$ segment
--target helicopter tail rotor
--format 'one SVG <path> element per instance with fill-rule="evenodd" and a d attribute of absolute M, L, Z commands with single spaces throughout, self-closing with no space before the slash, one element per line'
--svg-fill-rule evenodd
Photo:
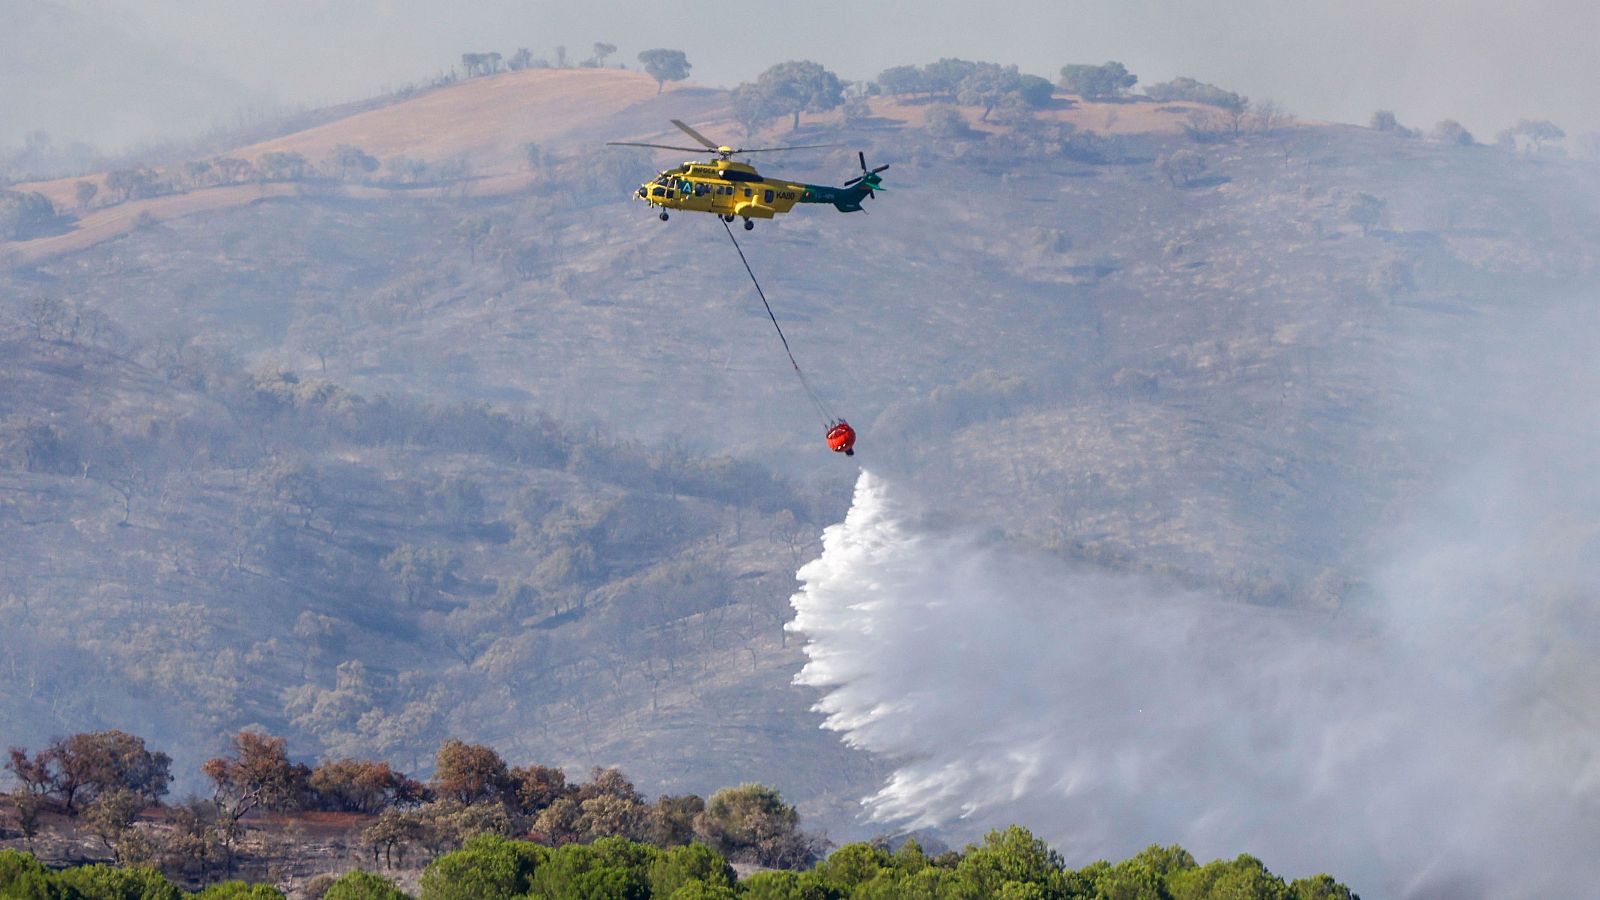
<path fill-rule="evenodd" d="M 882 189 L 881 180 L 879 173 L 889 168 L 891 164 L 885 164 L 871 169 L 867 167 L 863 150 L 858 152 L 858 159 L 862 174 L 845 182 L 843 186 L 848 187 L 860 183 L 869 197 L 875 198 L 875 189 Z"/>

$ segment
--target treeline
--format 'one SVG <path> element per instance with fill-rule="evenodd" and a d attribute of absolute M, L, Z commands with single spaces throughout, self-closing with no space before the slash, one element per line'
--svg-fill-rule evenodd
<path fill-rule="evenodd" d="M 487 76 L 506 71 L 518 71 L 527 69 L 598 68 L 605 67 L 607 58 L 617 51 L 617 45 L 602 41 L 593 43 L 591 56 L 574 64 L 565 46 L 555 46 L 554 59 L 534 57 L 530 49 L 523 47 L 508 57 L 497 51 L 463 53 L 460 58 L 462 73 L 468 78 Z M 658 82 L 658 93 L 667 81 L 680 81 L 686 79 L 692 67 L 682 50 L 654 48 L 641 51 L 637 58 L 643 70 Z"/>
<path fill-rule="evenodd" d="M 719 790 L 708 799 L 695 795 L 663 795 L 649 802 L 619 769 L 593 769 L 587 782 L 570 781 L 562 768 L 540 765 L 510 766 L 490 747 L 447 739 L 436 753 L 433 776 L 426 783 L 406 776 L 386 762 L 340 758 L 309 766 L 291 759 L 285 739 L 245 730 L 234 738 L 231 751 L 202 765 L 211 795 L 168 805 L 162 801 L 171 783 L 170 757 L 124 731 L 75 733 L 31 754 L 22 747 L 9 748 L 5 767 L 17 784 L 5 797 L 30 851 L 48 812 L 78 821 L 78 829 L 97 838 L 119 866 L 155 866 L 169 874 L 204 883 L 221 873 L 231 874 L 247 851 L 247 835 L 260 813 L 349 812 L 372 817 L 359 836 L 375 865 L 396 866 L 412 851 L 436 857 L 482 834 L 522 838 L 551 847 L 615 837 L 664 849 L 699 842 L 730 859 L 762 866 L 800 867 L 818 858 L 823 841 L 800 830 L 798 813 L 772 788 L 755 783 Z"/>
<path fill-rule="evenodd" d="M 295 151 L 270 151 L 252 159 L 227 156 L 191 160 L 167 167 L 140 165 L 110 170 L 100 181 L 85 179 L 74 182 L 74 199 L 79 210 L 92 209 L 98 202 L 102 205 L 173 194 L 211 187 L 305 181 L 364 183 L 393 186 L 449 181 L 466 174 L 458 164 L 436 164 L 431 167 L 426 161 L 400 155 L 381 161 L 358 146 L 340 143 L 317 160 Z"/>
<path fill-rule="evenodd" d="M 1370 117 L 1369 128 L 1409 139 L 1425 138 L 1438 143 L 1468 147 L 1476 145 L 1476 140 L 1470 131 L 1453 119 L 1443 119 L 1425 134 L 1422 130 L 1405 126 L 1399 122 L 1394 112 L 1387 110 L 1378 110 Z M 1523 118 L 1515 125 L 1498 132 L 1494 142 L 1496 147 L 1513 153 L 1538 154 L 1544 151 L 1546 145 L 1566 139 L 1566 131 L 1549 120 Z"/>
<path fill-rule="evenodd" d="M 912 839 L 891 850 L 886 842 L 846 844 L 807 870 L 767 870 L 739 879 L 727 858 L 701 842 L 666 849 L 617 837 L 553 847 L 486 834 L 472 838 L 459 850 L 436 858 L 420 875 L 420 900 L 617 900 L 899 900 L 977 900 L 981 898 L 1034 898 L 1052 900 L 1360 900 L 1356 893 L 1326 874 L 1286 882 L 1249 854 L 1200 866 L 1182 847 L 1154 845 L 1121 863 L 1099 861 L 1077 870 L 1068 869 L 1059 854 L 1021 827 L 993 831 L 978 845 L 930 856 Z M 0 850 L 0 896 L 64 900 L 177 900 L 185 895 L 156 870 L 95 865 L 50 872 L 26 854 Z M 358 869 L 340 876 L 319 876 L 306 885 L 302 894 L 323 900 L 410 900 L 389 878 Z M 268 900 L 285 896 L 274 887 L 231 880 L 190 895 L 208 900 Z"/>
<path fill-rule="evenodd" d="M 114 730 L 71 735 L 31 755 L 24 748 L 10 747 L 6 767 L 19 785 L 7 797 L 31 852 L 45 808 L 78 820 L 113 853 L 117 866 L 92 865 L 51 873 L 26 854 L 0 850 L 0 896 L 24 898 L 179 898 L 168 876 L 205 883 L 221 872 L 231 876 L 254 813 L 319 810 L 361 813 L 373 818 L 360 835 L 375 868 L 399 865 L 412 847 L 433 857 L 420 879 L 422 900 L 492 900 L 518 898 L 824 898 L 1132 898 L 1136 900 L 1355 900 L 1354 893 L 1325 874 L 1288 883 L 1248 854 L 1202 866 L 1183 848 L 1152 846 L 1128 860 L 1068 869 L 1060 854 L 1019 826 L 990 833 L 981 844 L 930 856 L 914 841 L 851 843 L 823 856 L 824 841 L 800 830 L 798 813 L 772 788 L 754 783 L 720 790 L 707 799 L 688 793 L 647 802 L 620 770 L 595 768 L 587 782 L 570 784 L 563 769 L 540 765 L 511 767 L 490 747 L 449 739 L 438 749 L 433 777 L 424 784 L 381 762 L 340 759 L 309 766 L 291 760 L 284 739 L 247 731 L 236 735 L 231 752 L 202 766 L 213 795 L 166 807 L 161 802 L 171 782 L 170 758 L 129 733 Z M 406 898 L 389 880 L 362 871 L 312 885 L 311 894 L 329 898 Z M 234 881 L 210 886 L 196 896 L 208 898 L 281 898 L 277 889 Z M 770 868 L 737 881 L 730 861 Z M 149 806 L 163 811 L 157 824 L 140 819 Z"/>

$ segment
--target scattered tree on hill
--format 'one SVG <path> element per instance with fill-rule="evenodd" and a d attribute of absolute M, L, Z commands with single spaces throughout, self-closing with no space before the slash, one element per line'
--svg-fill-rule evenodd
<path fill-rule="evenodd" d="M 196 799 L 190 802 L 169 807 L 166 812 L 167 832 L 163 837 L 166 865 L 202 882 L 208 881 L 213 871 L 225 865 L 229 859 L 228 852 L 227 826 L 221 820 L 218 808 L 210 801 Z"/>
<path fill-rule="evenodd" d="M 1369 122 L 1369 127 L 1375 130 L 1383 132 L 1393 132 L 1401 129 L 1395 114 L 1389 110 L 1378 110 L 1373 113 Z"/>
<path fill-rule="evenodd" d="M 817 63 L 809 61 L 789 61 L 772 66 L 758 77 L 756 87 L 776 111 L 792 114 L 792 129 L 798 129 L 801 112 L 822 113 L 838 107 L 843 101 L 843 84 L 837 76 Z"/>
<path fill-rule="evenodd" d="M 201 187 L 210 181 L 213 170 L 213 164 L 205 160 L 190 160 L 183 164 L 184 181 L 190 189 Z"/>
<path fill-rule="evenodd" d="M 1111 61 L 1101 65 L 1070 64 L 1062 67 L 1060 85 L 1066 91 L 1090 100 L 1106 100 L 1118 98 L 1137 83 L 1137 77 L 1128 71 L 1121 62 Z"/>
<path fill-rule="evenodd" d="M 343 322 L 333 313 L 325 311 L 295 320 L 287 336 L 290 342 L 311 353 L 318 358 L 321 373 L 326 374 L 326 360 L 338 352 L 346 341 L 346 330 Z"/>
<path fill-rule="evenodd" d="M 799 817 L 794 808 L 783 801 L 777 790 L 767 786 L 754 783 L 716 791 L 707 802 L 705 810 L 696 818 L 696 833 L 710 845 L 731 859 L 753 862 L 763 865 L 791 868 L 806 864 L 817 856 L 814 840 L 799 830 Z"/>
<path fill-rule="evenodd" d="M 734 120 L 742 126 L 747 137 L 754 135 L 761 126 L 782 114 L 775 106 L 770 99 L 755 83 L 741 83 L 730 93 L 730 103 Z"/>
<path fill-rule="evenodd" d="M 1370 272 L 1368 278 L 1368 286 L 1374 295 L 1383 298 L 1392 298 L 1415 290 L 1416 286 L 1412 268 L 1404 259 L 1390 258 L 1377 263 Z"/>
<path fill-rule="evenodd" d="M 31 853 L 33 849 L 33 839 L 39 834 L 40 817 L 44 804 L 44 797 L 29 790 L 23 789 L 3 795 L 5 801 L 16 813 L 17 826 L 24 839 L 25 845 Z"/>
<path fill-rule="evenodd" d="M 449 548 L 437 547 L 421 548 L 407 544 L 397 548 L 381 560 L 380 565 L 399 585 L 404 603 L 409 606 L 415 606 L 447 586 L 454 580 L 461 565 L 460 557 Z"/>
<path fill-rule="evenodd" d="M 1195 150 L 1181 149 L 1158 157 L 1157 168 L 1175 186 L 1189 186 L 1206 171 L 1206 163 L 1204 157 Z"/>
<path fill-rule="evenodd" d="M 325 156 L 324 165 L 329 174 L 342 180 L 348 180 L 357 175 L 371 173 L 379 169 L 379 161 L 358 147 L 350 144 L 338 144 Z"/>
<path fill-rule="evenodd" d="M 502 55 L 498 52 L 488 52 L 486 53 L 462 53 L 461 60 L 465 77 L 487 76 L 497 73 L 500 69 Z"/>
<path fill-rule="evenodd" d="M 1219 108 L 1190 110 L 1182 126 L 1189 139 L 1198 143 L 1218 143 L 1237 137 L 1243 133 L 1247 115 L 1246 110 L 1227 110 Z"/>
<path fill-rule="evenodd" d="M 583 65 L 587 67 L 603 67 L 606 58 L 617 51 L 617 46 L 613 44 L 604 42 L 596 42 L 593 46 L 593 55 L 589 60 L 585 61 Z"/>
<path fill-rule="evenodd" d="M 941 105 L 928 108 L 925 118 L 925 126 L 931 135 L 938 138 L 953 139 L 965 137 L 971 135 L 971 130 L 965 118 L 960 111 L 952 107 Z"/>
<path fill-rule="evenodd" d="M 1457 121 L 1446 118 L 1435 125 L 1430 133 L 1430 138 L 1437 142 L 1457 146 L 1471 146 L 1475 143 L 1471 133 Z"/>
<path fill-rule="evenodd" d="M 557 68 L 567 68 L 569 65 L 567 48 L 563 45 L 558 45 L 555 49 L 555 54 L 556 58 L 555 63 Z"/>
<path fill-rule="evenodd" d="M 857 126 L 872 118 L 873 114 L 872 107 L 864 95 L 852 95 L 847 97 L 841 107 L 841 114 L 842 120 L 846 125 Z"/>
<path fill-rule="evenodd" d="M 489 237 L 493 225 L 486 216 L 477 215 L 463 217 L 454 228 L 454 235 L 469 249 L 469 260 L 475 263 L 477 251 L 485 239 Z"/>
<path fill-rule="evenodd" d="M 1566 136 L 1566 132 L 1549 120 L 1539 120 L 1521 119 L 1514 127 L 1501 132 L 1497 138 L 1497 143 L 1504 147 L 1515 148 L 1519 137 L 1526 140 L 1534 153 L 1539 152 L 1544 142 L 1563 140 Z"/>
<path fill-rule="evenodd" d="M 886 93 L 895 96 L 915 95 L 929 92 L 928 82 L 920 68 L 909 65 L 901 65 L 884 70 L 877 78 L 877 82 Z"/>
<path fill-rule="evenodd" d="M 83 817 L 85 825 L 90 832 L 100 839 L 105 848 L 112 851 L 117 865 L 127 865 L 132 847 L 146 842 L 128 841 L 139 813 L 145 808 L 145 801 L 133 792 L 119 788 L 99 794 L 85 809 Z"/>
<path fill-rule="evenodd" d="M 963 105 L 983 107 L 980 121 L 987 121 L 992 110 L 1009 96 L 1020 95 L 1021 76 L 1015 66 L 1003 67 L 993 63 L 977 63 L 970 74 L 964 77 L 957 86 L 956 100 Z"/>
<path fill-rule="evenodd" d="M 1054 97 L 1055 86 L 1049 79 L 1030 74 L 1021 74 L 1015 93 L 1025 105 L 1031 108 L 1046 108 Z"/>
<path fill-rule="evenodd" d="M 105 176 L 105 188 L 120 202 L 156 195 L 162 191 L 161 179 L 153 169 L 145 166 L 113 170 Z"/>
<path fill-rule="evenodd" d="M 309 169 L 309 162 L 303 154 L 291 151 L 272 151 L 262 154 L 257 161 L 257 168 L 261 182 L 274 181 L 297 181 L 303 178 Z"/>
<path fill-rule="evenodd" d="M 436 756 L 435 773 L 429 787 L 436 795 L 468 805 L 503 798 L 511 786 L 510 776 L 505 763 L 493 749 L 483 745 L 472 745 L 454 739 L 444 742 Z"/>
<path fill-rule="evenodd" d="M 218 174 L 219 182 L 227 184 L 234 184 L 246 182 L 252 178 L 255 171 L 254 165 L 248 161 L 243 159 L 230 157 L 224 157 L 216 160 L 215 165 Z"/>
<path fill-rule="evenodd" d="M 941 95 L 953 102 L 956 98 L 961 82 L 977 68 L 977 63 L 956 58 L 943 58 L 922 68 L 922 74 L 926 89 L 932 95 Z"/>
<path fill-rule="evenodd" d="M 537 173 L 544 174 L 548 172 L 549 167 L 557 161 L 554 155 L 544 150 L 542 146 L 533 142 L 523 144 L 523 153 L 525 161 L 529 169 Z"/>
<path fill-rule="evenodd" d="M 80 180 L 74 183 L 74 195 L 79 209 L 87 209 L 90 203 L 98 193 L 98 185 L 92 181 Z"/>
<path fill-rule="evenodd" d="M 1181 76 L 1170 81 L 1148 85 L 1144 89 L 1145 95 L 1158 102 L 1186 101 L 1205 104 L 1228 110 L 1241 110 L 1248 106 L 1248 99 L 1242 95 L 1189 77 Z"/>
<path fill-rule="evenodd" d="M 1249 105 L 1250 115 L 1254 130 L 1262 134 L 1269 134 L 1292 122 L 1293 117 L 1280 103 L 1271 99 L 1266 99 L 1253 104 Z"/>
<path fill-rule="evenodd" d="M 120 790 L 129 792 L 145 803 L 155 803 L 166 793 L 170 782 L 170 757 L 164 753 L 147 749 L 142 738 L 117 730 L 80 733 L 53 741 L 47 749 L 36 754 L 30 759 L 22 748 L 11 748 L 6 766 L 30 794 L 55 796 L 69 815 L 76 813 L 80 804 L 91 801 L 103 794 Z"/>
<path fill-rule="evenodd" d="M 425 827 L 421 816 L 418 812 L 390 807 L 381 811 L 376 820 L 362 832 L 362 841 L 371 848 L 375 866 L 381 856 L 385 868 L 392 868 L 397 860 L 403 863 L 406 847 L 422 839 Z"/>
<path fill-rule="evenodd" d="M 1348 220 L 1361 227 L 1363 236 L 1369 235 L 1372 229 L 1381 221 L 1385 207 L 1384 201 L 1370 194 L 1358 193 L 1346 202 L 1345 209 Z"/>
<path fill-rule="evenodd" d="M 312 770 L 308 782 L 318 807 L 325 810 L 372 813 L 397 805 L 414 804 L 422 801 L 426 793 L 424 785 L 394 770 L 387 762 L 358 761 L 349 757 L 322 763 Z"/>
<path fill-rule="evenodd" d="M 46 751 L 36 752 L 31 759 L 24 748 L 12 746 L 8 751 L 8 758 L 5 768 L 11 772 L 26 793 L 33 796 L 44 796 L 51 790 L 52 778 L 50 768 L 50 757 Z"/>
<path fill-rule="evenodd" d="M 404 184 L 414 184 L 419 182 L 425 177 L 427 170 L 427 163 L 423 160 L 402 155 L 398 155 L 387 160 L 384 164 L 384 168 L 389 174 L 392 179 Z"/>
<path fill-rule="evenodd" d="M 533 60 L 530 48 L 523 47 L 518 49 L 507 61 L 507 68 L 513 71 L 519 71 L 530 68 Z"/>
<path fill-rule="evenodd" d="M 648 75 L 658 81 L 658 94 L 662 91 L 667 81 L 681 81 L 687 78 L 692 67 L 682 50 L 655 48 L 640 52 L 637 57 Z"/>
<path fill-rule="evenodd" d="M 658 846 L 669 848 L 692 843 L 695 839 L 694 824 L 697 816 L 705 810 L 705 801 L 697 794 L 683 795 L 661 795 L 652 809 L 653 829 L 651 841 Z"/>
<path fill-rule="evenodd" d="M 565 772 L 559 768 L 534 765 L 510 769 L 508 774 L 513 801 L 523 815 L 535 815 L 559 800 L 573 793 L 577 789 L 567 786 Z"/>
<path fill-rule="evenodd" d="M 213 803 L 235 829 L 239 820 L 254 809 L 289 809 L 298 806 L 308 792 L 310 771 L 304 764 L 292 763 L 288 758 L 285 739 L 242 730 L 234 739 L 232 756 L 212 758 L 203 765 L 202 772 L 214 783 Z"/>
<path fill-rule="evenodd" d="M 50 201 L 42 193 L 0 190 L 0 239 L 15 240 L 28 238 L 55 220 L 56 212 Z"/>

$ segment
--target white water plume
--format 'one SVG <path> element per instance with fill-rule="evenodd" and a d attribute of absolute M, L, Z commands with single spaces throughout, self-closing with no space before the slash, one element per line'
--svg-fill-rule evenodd
<path fill-rule="evenodd" d="M 1072 864 L 1126 856 L 1153 842 L 1179 842 L 1203 860 L 1249 852 L 1290 878 L 1327 870 L 1366 896 L 1578 896 L 1600 876 L 1596 697 L 1593 533 L 1553 548 L 1505 502 L 1473 492 L 1474 515 L 1455 516 L 1459 533 L 1436 535 L 1374 576 L 1377 596 L 1362 612 L 1337 617 L 1244 605 L 1023 552 L 994 537 L 929 524 L 886 480 L 863 472 L 846 520 L 825 530 L 822 556 L 801 569 L 793 629 L 807 635 L 809 661 L 796 680 L 824 692 L 817 707 L 846 741 L 897 762 L 893 775 L 864 805 L 874 821 L 905 828 L 947 826 L 961 839 L 976 839 L 989 827 L 1022 823 L 1063 850 Z M 1562 571 L 1560 585 L 1538 575 Z"/>

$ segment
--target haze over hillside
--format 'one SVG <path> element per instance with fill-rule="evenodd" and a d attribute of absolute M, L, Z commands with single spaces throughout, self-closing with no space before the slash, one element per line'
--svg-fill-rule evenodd
<path fill-rule="evenodd" d="M 893 3 L 821 3 L 803 17 L 777 0 L 756 0 L 739 5 L 742 35 L 732 42 L 717 28 L 682 28 L 666 24 L 716 22 L 727 10 L 718 0 L 682 0 L 669 11 L 624 0 L 579 5 L 486 0 L 465 6 L 440 0 L 364 0 L 336 3 L 293 0 L 270 4 L 220 4 L 204 0 L 59 0 L 287 106 L 325 105 L 432 78 L 456 65 L 462 51 L 532 49 L 534 57 L 554 60 L 561 45 L 573 60 L 587 59 L 592 43 L 606 40 L 620 49 L 611 62 L 637 67 L 636 53 L 659 45 L 686 49 L 700 84 L 732 88 L 777 60 L 813 58 L 851 79 L 869 80 L 893 64 L 951 56 L 1017 63 L 1025 71 L 1051 77 L 1063 62 L 1123 60 L 1148 83 L 1188 74 L 1261 99 L 1273 99 L 1308 117 L 1359 123 L 1379 107 L 1426 126 L 1449 117 L 1489 136 L 1525 117 L 1555 119 L 1575 133 L 1600 130 L 1600 65 L 1584 43 L 1600 29 L 1600 10 L 1585 0 L 1448 4 L 1362 0 L 1287 5 L 1262 0 L 1196 5 L 1147 0 L 1098 0 L 1065 5 L 1052 0 L 946 1 L 920 4 L 915 16 Z M 82 104 L 91 103 L 97 91 L 80 81 Z"/>
<path fill-rule="evenodd" d="M 4 383 L 0 397 L 0 592 L 15 690 L 0 696 L 0 744 L 120 725 L 199 758 L 247 725 L 285 734 L 307 755 L 372 754 L 421 768 L 444 736 L 490 740 L 518 762 L 623 766 L 648 793 L 765 779 L 839 837 L 866 830 L 855 802 L 876 792 L 890 823 L 940 824 L 967 839 L 958 811 L 1045 816 L 1079 783 L 1048 766 L 1006 777 L 1039 747 L 1083 749 L 1085 780 L 1141 815 L 1085 834 L 1063 826 L 1069 852 L 1267 833 L 1268 804 L 1361 785 L 1302 763 L 1318 727 L 1287 708 L 1333 709 L 1329 742 L 1403 747 L 1384 779 L 1432 778 L 1407 812 L 1424 818 L 1474 776 L 1471 765 L 1427 769 L 1426 744 L 1399 739 L 1411 702 L 1487 698 L 1481 718 L 1447 721 L 1473 750 L 1534 749 L 1501 772 L 1474 825 L 1566 789 L 1577 821 L 1590 806 L 1594 571 L 1593 380 L 1584 369 L 1600 275 L 1600 172 L 1547 138 L 1498 147 L 1405 130 L 1300 122 L 1259 108 L 1228 117 L 1201 103 L 1055 95 L 991 111 L 930 91 L 870 97 L 847 109 L 766 121 L 760 138 L 845 147 L 759 160 L 763 171 L 834 184 L 856 173 L 855 151 L 892 166 L 865 216 L 812 206 L 737 235 L 801 362 L 823 395 L 861 429 L 860 461 L 912 515 L 870 518 L 918 547 L 960 534 L 959 572 L 1047 573 L 1019 588 L 1002 577 L 921 585 L 916 554 L 820 568 L 883 592 L 880 605 L 852 608 L 850 584 L 832 584 L 831 613 L 786 632 L 795 569 L 818 555 L 821 529 L 843 517 L 859 469 L 822 448 L 820 430 L 723 227 L 706 215 L 658 220 L 630 191 L 683 153 L 600 149 L 604 138 L 658 140 L 671 116 L 733 141 L 740 133 L 727 93 L 609 70 L 517 71 L 463 81 L 201 159 L 37 185 L 65 214 L 0 248 Z M 1273 833 L 1300 866 L 1330 843 L 1382 893 L 1435 889 L 1538 850 L 1557 888 L 1588 882 L 1566 846 L 1484 826 L 1431 854 L 1367 853 L 1379 836 L 1356 800 L 1344 816 Z M 1242 664 L 1211 671 L 1218 695 L 1268 702 L 1157 705 L 1182 726 L 1148 728 L 1134 703 L 1100 704 L 1033 686 L 1016 672 L 1095 673 L 1110 685 L 1132 683 L 1191 633 L 1219 655 L 1258 645 L 1280 680 Z M 1430 655 L 1405 696 L 1299 664 L 1335 629 L 1360 652 L 1388 627 Z M 1016 715 L 920 718 L 914 693 L 940 681 L 982 713 L 992 684 L 1015 688 Z M 1199 734 L 1262 765 L 1268 783 L 1193 764 L 1184 737 Z M 1162 758 L 1147 782 L 1115 767 L 1135 747 Z M 821 689 L 828 695 L 852 747 L 819 730 Z M 833 667 L 795 686 L 807 645 Z M 856 639 L 914 625 L 936 640 Z M 1296 742 L 1255 731 L 1261 720 L 1294 722 Z M 1435 626 L 1486 653 L 1465 656 L 1431 636 Z M 954 775 L 917 782 L 925 760 L 950 761 Z M 1233 818 L 1161 795 L 1213 797 Z M 1087 635 L 1056 636 L 1085 614 Z"/>
<path fill-rule="evenodd" d="M 229 76 L 175 53 L 172 49 L 142 40 L 94 15 L 79 12 L 50 0 L 0 0 L 0 107 L 0 147 L 8 150 L 33 132 L 46 131 L 58 146 L 85 141 L 115 151 L 135 143 L 191 137 L 210 128 L 236 125 L 242 112 L 263 107 L 264 92 L 249 90 Z"/>

